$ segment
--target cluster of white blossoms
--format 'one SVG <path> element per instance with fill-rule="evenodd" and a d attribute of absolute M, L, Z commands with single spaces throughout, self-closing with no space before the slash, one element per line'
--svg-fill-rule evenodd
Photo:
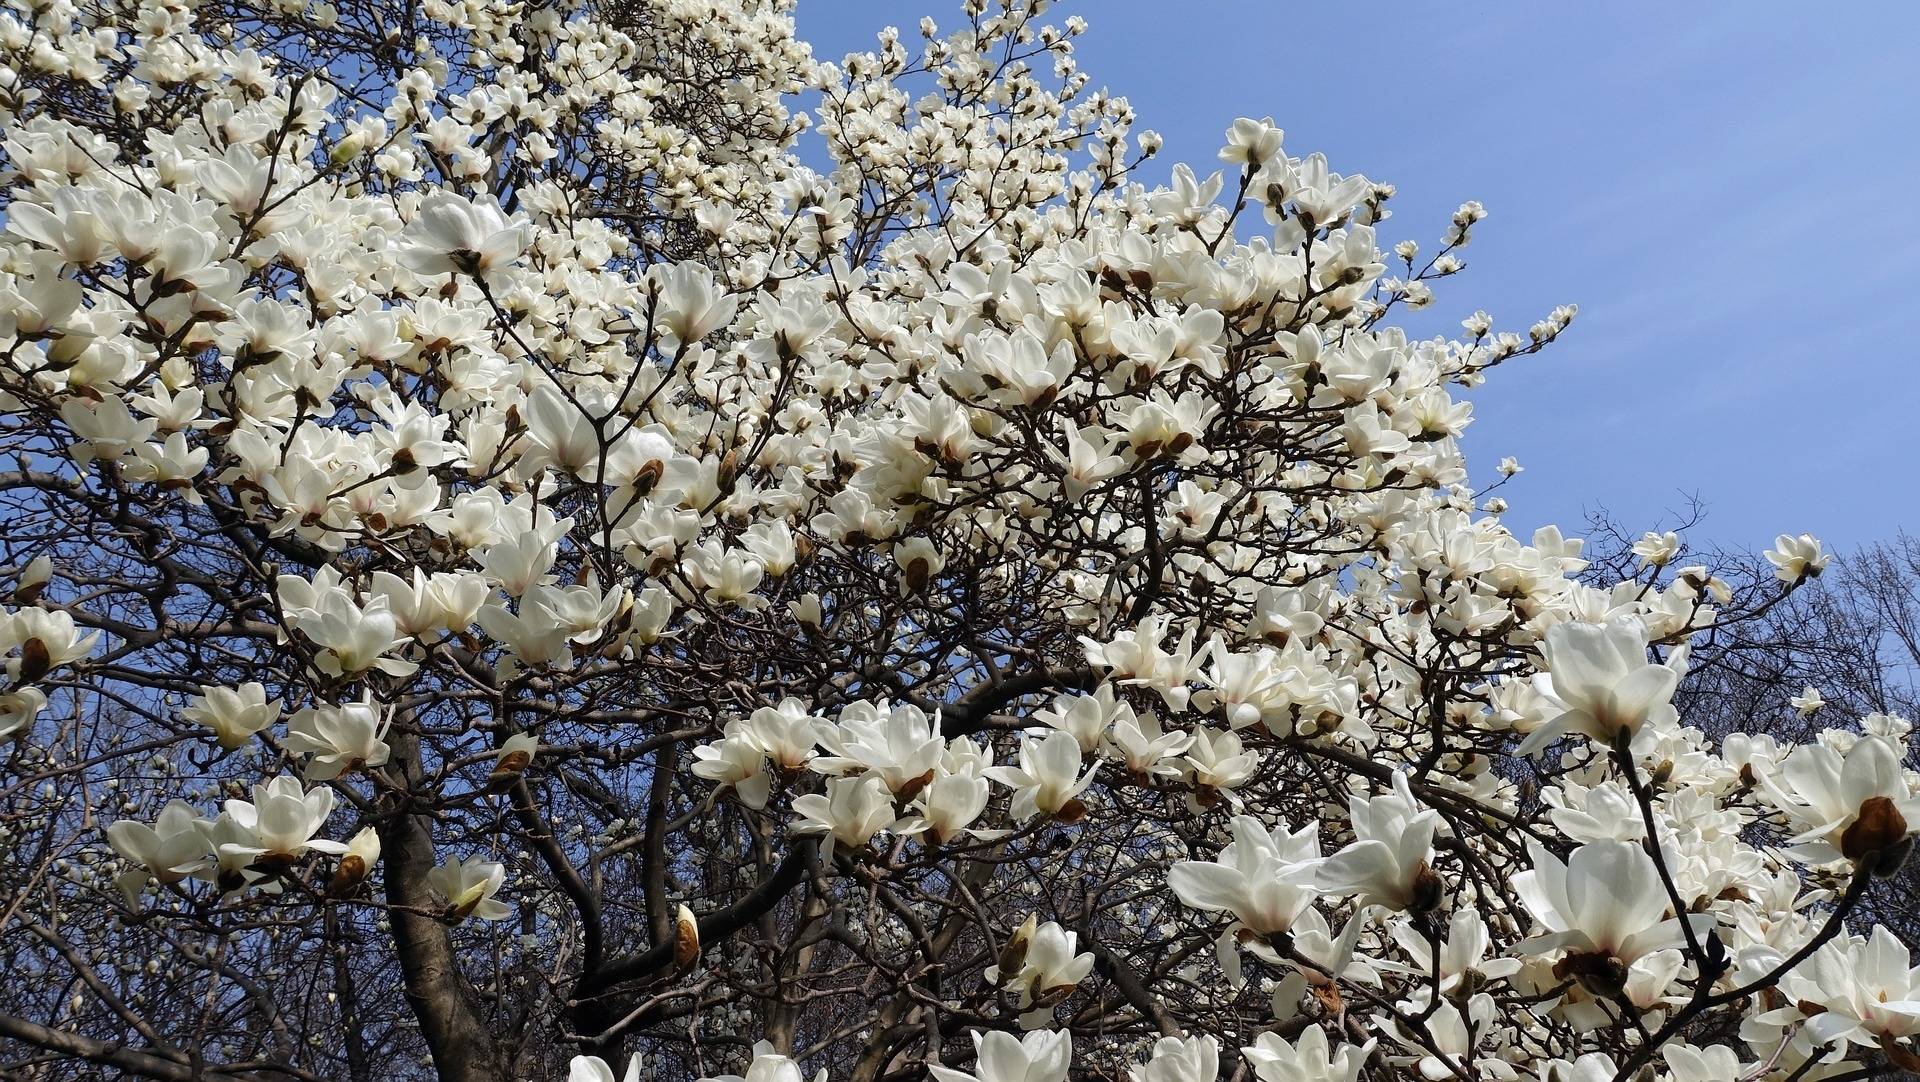
<path fill-rule="evenodd" d="M 89 973 L 76 1006 L 0 1034 L 152 1078 L 220 1061 L 295 1077 L 358 1077 L 381 1046 L 440 1080 L 696 1078 L 752 1082 L 930 1077 L 945 1082 L 1453 1079 L 1835 1081 L 1920 1065 L 1920 972 L 1895 936 L 1857 920 L 1920 830 L 1907 720 L 1844 718 L 1796 745 L 1761 732 L 1708 739 L 1676 705 L 1694 636 L 1742 619 L 1731 590 L 1657 534 L 1635 546 L 1646 574 L 1603 585 L 1557 529 L 1517 538 L 1470 478 L 1457 441 L 1473 411 L 1454 395 L 1561 334 L 1571 306 L 1513 334 L 1475 312 L 1455 339 L 1414 340 L 1387 321 L 1457 272 L 1485 209 L 1461 206 L 1433 255 L 1377 236 L 1393 188 L 1289 152 L 1271 121 L 1236 121 L 1213 172 L 1177 166 L 1163 188 L 1130 179 L 1160 142 L 1073 65 L 1079 20 L 1042 27 L 1043 0 L 969 1 L 961 30 L 819 64 L 776 0 L 218 4 L 202 0 L 41 0 L 0 13 L 0 407 L 4 413 L 0 732 L 10 736 L 6 874 L 29 884 L 11 902 Z M 1770 602 L 1821 574 L 1828 556 L 1806 534 L 1778 540 Z M 141 943 L 184 960 L 148 969 L 112 957 Z M 831 168 L 807 168 L 796 140 L 810 124 Z"/>

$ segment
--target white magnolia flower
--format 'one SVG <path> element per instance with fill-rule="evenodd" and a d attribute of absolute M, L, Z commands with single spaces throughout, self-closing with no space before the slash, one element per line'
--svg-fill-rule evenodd
<path fill-rule="evenodd" d="M 1199 726 L 1190 733 L 1191 740 L 1180 762 L 1183 778 L 1196 789 L 1191 799 L 1196 806 L 1207 806 L 1223 794 L 1233 808 L 1238 809 L 1242 802 L 1236 791 L 1254 777 L 1260 765 L 1260 752 L 1247 750 L 1240 736 L 1231 731 Z"/>
<path fill-rule="evenodd" d="M 1810 717 L 1824 706 L 1825 702 L 1819 690 L 1811 685 L 1807 685 L 1801 693 L 1790 698 L 1788 704 L 1803 717 Z"/>
<path fill-rule="evenodd" d="M 87 656 L 100 637 L 100 632 L 81 634 L 71 614 L 65 611 L 36 608 L 24 608 L 11 613 L 0 613 L 0 652 L 9 653 L 5 660 L 5 671 L 10 680 L 24 683 L 37 680 L 49 672 L 71 664 Z"/>
<path fill-rule="evenodd" d="M 384 738 L 392 717 L 387 710 L 373 700 L 369 697 L 336 706 L 318 706 L 301 710 L 290 718 L 284 744 L 291 753 L 312 755 L 304 774 L 308 781 L 329 781 L 348 770 L 378 767 L 389 761 L 390 749 Z"/>
<path fill-rule="evenodd" d="M 1440 816 L 1416 803 L 1404 773 L 1396 771 L 1392 777 L 1392 793 L 1375 798 L 1352 796 L 1349 803 L 1356 840 L 1332 856 L 1320 867 L 1318 883 L 1322 891 L 1340 895 L 1358 895 L 1360 905 L 1382 905 L 1395 910 L 1426 912 L 1440 903 L 1441 880 L 1428 863 Z"/>
<path fill-rule="evenodd" d="M 629 1059 L 626 1071 L 617 1078 L 612 1068 L 601 1057 L 582 1055 L 571 1059 L 567 1082 L 642 1082 L 642 1059 L 640 1053 L 634 1053 Z"/>
<path fill-rule="evenodd" d="M 1799 1013 L 1812 1015 L 1805 1020 L 1806 1036 L 1813 1046 L 1835 1043 L 1842 1047 L 1852 1042 L 1873 1047 L 1884 1039 L 1902 1041 L 1920 1034 L 1920 965 L 1913 965 L 1907 947 L 1885 926 L 1876 926 L 1868 936 L 1843 936 L 1824 945 L 1806 968 L 1789 971 L 1782 988 Z"/>
<path fill-rule="evenodd" d="M 515 910 L 494 896 L 503 884 L 506 870 L 504 865 L 477 856 L 454 858 L 435 866 L 427 875 L 427 885 L 447 901 L 449 916 L 456 921 L 473 915 L 485 920 L 497 920 L 512 916 Z"/>
<path fill-rule="evenodd" d="M 429 574 L 416 567 L 410 581 L 386 572 L 376 572 L 370 577 L 374 593 L 385 599 L 388 610 L 394 614 L 398 634 L 418 637 L 434 631 L 462 632 L 473 623 L 489 592 L 485 577 L 470 572 Z"/>
<path fill-rule="evenodd" d="M 1733 1049 L 1724 1045 L 1697 1047 L 1683 1043 L 1673 1043 L 1662 1047 L 1662 1054 L 1668 1065 L 1674 1082 L 1737 1082 L 1748 1074 L 1750 1068 Z"/>
<path fill-rule="evenodd" d="M 1644 566 L 1663 567 L 1672 562 L 1679 553 L 1681 542 L 1677 533 L 1669 531 L 1657 534 L 1652 532 L 1645 533 L 1632 547 L 1633 553 L 1639 557 Z"/>
<path fill-rule="evenodd" d="M 1187 861 L 1176 863 L 1168 872 L 1167 883 L 1185 905 L 1202 910 L 1228 913 L 1255 935 L 1262 937 L 1285 932 L 1318 897 L 1317 881 L 1323 861 L 1318 848 L 1319 823 L 1312 821 L 1290 834 L 1283 827 L 1270 830 L 1254 816 L 1240 815 L 1231 820 L 1233 841 L 1223 847 L 1215 861 Z"/>
<path fill-rule="evenodd" d="M 1054 920 L 1039 924 L 1037 915 L 1030 915 L 1002 949 L 999 962 L 983 971 L 986 980 L 1017 994 L 1019 1008 L 1039 1007 L 1050 1008 L 1065 998 L 1092 969 L 1095 959 L 1093 953 L 1076 953 L 1077 933 L 1066 930 Z"/>
<path fill-rule="evenodd" d="M 1129 708 L 1118 713 L 1106 738 L 1107 753 L 1119 760 L 1124 767 L 1137 778 L 1179 777 L 1181 767 L 1176 759 L 1194 743 L 1194 735 L 1176 730 L 1169 732 L 1163 729 L 1158 718 L 1152 712 L 1137 714 Z"/>
<path fill-rule="evenodd" d="M 347 850 L 343 844 L 313 837 L 325 824 L 335 804 L 332 789 L 321 787 L 307 791 L 296 778 L 282 775 L 253 787 L 251 802 L 234 799 L 225 802 L 225 816 L 247 834 L 244 842 L 221 846 L 222 850 L 253 856 L 263 861 L 291 862 L 308 850 L 337 855 Z"/>
<path fill-rule="evenodd" d="M 745 1075 L 722 1075 L 703 1078 L 698 1082 L 804 1082 L 804 1077 L 798 1064 L 789 1057 L 779 1054 L 769 1042 L 759 1041 L 752 1046 L 753 1056 Z M 828 1072 L 823 1068 L 813 1077 L 813 1082 L 825 1082 Z"/>
<path fill-rule="evenodd" d="M 1474 1063 L 1474 1051 L 1479 1039 L 1491 1029 L 1496 1011 L 1494 1000 L 1489 994 L 1481 993 L 1467 998 L 1464 1006 L 1455 1000 L 1442 1000 L 1424 1019 L 1424 1033 L 1415 1033 L 1397 1019 L 1388 1019 L 1388 1035 L 1410 1053 L 1391 1062 L 1411 1064 L 1421 1078 L 1433 1082 L 1454 1076 L 1453 1064 Z"/>
<path fill-rule="evenodd" d="M 239 748 L 254 735 L 276 722 L 281 714 L 281 700 L 268 701 L 265 687 L 257 682 L 249 682 L 236 687 L 204 686 L 182 711 L 183 719 L 211 730 L 218 744 L 225 749 Z"/>
<path fill-rule="evenodd" d="M 858 701 L 841 711 L 835 726 L 818 725 L 813 733 L 831 754 L 812 760 L 812 769 L 825 774 L 842 774 L 860 769 L 882 781 L 895 796 L 909 797 L 928 781 L 944 747 L 937 718 L 909 704 L 894 705 L 883 701 L 877 704 Z"/>
<path fill-rule="evenodd" d="M 1777 578 L 1791 586 L 1797 585 L 1809 578 L 1818 577 L 1830 563 L 1831 557 L 1824 552 L 1818 539 L 1809 534 L 1792 535 L 1782 534 L 1776 538 L 1774 547 L 1765 553 L 1765 557 L 1775 567 Z"/>
<path fill-rule="evenodd" d="M 721 740 L 697 746 L 693 750 L 695 775 L 725 786 L 732 786 L 736 796 L 744 806 L 757 810 L 764 808 L 770 793 L 771 779 L 767 771 L 767 756 L 761 741 L 749 730 L 747 721 L 737 719 L 728 726 L 727 733 Z"/>
<path fill-rule="evenodd" d="M 1085 814 L 1086 808 L 1079 796 L 1091 783 L 1099 765 L 1097 761 L 1081 773 L 1083 760 L 1080 743 L 1071 733 L 1055 729 L 1039 740 L 1023 736 L 1018 751 L 1018 766 L 992 766 L 984 771 L 986 778 L 1014 788 L 1015 794 L 1008 813 L 1016 820 L 1023 821 L 1038 813 L 1072 821 Z"/>
<path fill-rule="evenodd" d="M 739 298 L 725 292 L 706 269 L 696 263 L 679 263 L 652 269 L 651 276 L 660 289 L 661 323 L 670 335 L 669 342 L 675 345 L 697 342 L 733 321 Z"/>
<path fill-rule="evenodd" d="M 1132 718 L 1132 710 L 1116 700 L 1112 684 L 1103 683 L 1091 694 L 1072 692 L 1058 696 L 1047 706 L 1035 712 L 1033 719 L 1046 725 L 1072 734 L 1079 743 L 1083 753 L 1091 753 L 1099 747 L 1109 727 L 1121 716 Z"/>
<path fill-rule="evenodd" d="M 1065 1082 L 1072 1058 L 1071 1033 L 1064 1031 L 1035 1030 L 1020 1038 L 999 1030 L 986 1031 L 974 1030 L 971 1034 L 976 1046 L 976 1064 L 971 1074 L 930 1063 L 927 1068 L 937 1082 Z"/>
<path fill-rule="evenodd" d="M 1575 622 L 1556 625 L 1548 631 L 1543 651 L 1550 672 L 1535 678 L 1540 690 L 1563 710 L 1525 738 L 1516 754 L 1532 754 L 1565 734 L 1576 733 L 1608 746 L 1650 724 L 1671 725 L 1678 719 L 1670 701 L 1681 675 L 1674 667 L 1648 662 L 1645 626 L 1636 620 L 1620 619 L 1601 625 Z"/>
<path fill-rule="evenodd" d="M 1804 745 L 1788 754 L 1778 772 L 1768 772 L 1760 779 L 1774 803 L 1789 815 L 1800 831 L 1792 840 L 1796 858 L 1812 863 L 1865 859 L 1889 854 L 1920 829 L 1920 794 L 1916 794 L 1901 763 L 1899 751 L 1884 738 L 1869 736 L 1856 740 L 1844 754 L 1823 743 Z"/>
<path fill-rule="evenodd" d="M 1264 1032 L 1257 1037 L 1254 1045 L 1242 1048 L 1242 1053 L 1254 1069 L 1255 1077 L 1262 1082 L 1356 1082 L 1376 1042 L 1371 1039 L 1362 1045 L 1345 1044 L 1335 1053 L 1325 1031 L 1320 1025 L 1309 1025 L 1294 1042 L 1289 1042 L 1276 1033 Z"/>
<path fill-rule="evenodd" d="M 1219 1075 L 1219 1043 L 1215 1038 L 1203 1034 L 1192 1037 L 1163 1037 L 1155 1042 L 1149 1062 L 1131 1067 L 1129 1071 L 1129 1082 L 1217 1082 Z"/>
<path fill-rule="evenodd" d="M 494 762 L 488 777 L 489 787 L 495 791 L 502 791 L 521 778 L 533 763 L 539 752 L 539 740 L 531 733 L 517 733 L 504 740 L 494 755 Z"/>
<path fill-rule="evenodd" d="M 122 856 L 140 866 L 140 870 L 127 873 L 117 882 L 132 908 L 138 893 L 150 876 L 162 884 L 177 882 L 204 869 L 211 846 L 207 834 L 208 823 L 183 801 L 173 800 L 164 807 L 152 826 L 133 820 L 119 820 L 106 827 L 106 835 L 113 848 Z"/>
<path fill-rule="evenodd" d="M 1459 908 L 1450 915 L 1439 957 L 1440 988 L 1444 994 L 1462 986 L 1477 987 L 1484 983 L 1511 977 L 1522 969 L 1523 961 L 1510 957 L 1490 957 L 1491 939 L 1484 919 L 1471 909 Z M 1411 975 L 1430 976 L 1433 972 L 1431 942 L 1408 921 L 1402 920 L 1392 926 L 1391 935 L 1408 960 L 1404 963 L 1383 963 L 1383 968 L 1393 968 Z"/>
<path fill-rule="evenodd" d="M 1271 117 L 1258 120 L 1242 118 L 1234 121 L 1227 133 L 1227 144 L 1219 153 L 1220 161 L 1247 166 L 1252 171 L 1279 156 L 1284 136 L 1283 130 L 1275 126 Z"/>
<path fill-rule="evenodd" d="M 44 692 L 32 687 L 21 687 L 8 692 L 0 693 L 0 741 L 20 737 L 45 710 L 49 702 Z"/>
<path fill-rule="evenodd" d="M 379 859 L 382 849 L 376 828 L 365 826 L 349 839 L 345 852 L 340 857 L 328 887 L 330 894 L 335 897 L 347 897 L 352 895 L 367 877 Z"/>
<path fill-rule="evenodd" d="M 864 848 L 874 835 L 895 826 L 894 798 L 880 778 L 868 774 L 853 777 L 831 778 L 826 783 L 826 794 L 806 794 L 793 799 L 793 810 L 801 819 L 793 828 L 796 833 L 826 835 L 828 852 L 836 845 L 858 850 Z"/>
<path fill-rule="evenodd" d="M 792 773 L 807 767 L 815 752 L 817 743 L 827 722 L 809 713 L 806 704 L 799 699 L 788 697 L 781 700 L 776 706 L 759 708 L 750 715 L 742 731 L 779 769 Z"/>
<path fill-rule="evenodd" d="M 402 239 L 401 261 L 418 275 L 436 275 L 460 273 L 487 280 L 498 275 L 523 252 L 530 239 L 527 227 L 511 224 L 492 199 L 469 200 L 443 190 L 435 190 L 422 201 Z"/>
<path fill-rule="evenodd" d="M 938 771 L 915 799 L 914 812 L 933 844 L 942 844 L 959 838 L 984 812 L 990 798 L 990 786 L 985 777 L 970 771 L 943 770 Z"/>
<path fill-rule="evenodd" d="M 1533 866 L 1513 877 L 1513 887 L 1536 924 L 1537 934 L 1520 945 L 1524 952 L 1566 951 L 1563 976 L 1576 977 L 1597 991 L 1616 992 L 1626 984 L 1628 967 L 1644 955 L 1680 944 L 1685 936 L 1679 920 L 1669 914 L 1670 904 L 1654 861 L 1640 845 L 1623 841 L 1603 841 L 1577 847 L 1565 864 L 1534 841 L 1530 846 Z M 1715 920 L 1710 914 L 1693 914 L 1686 917 L 1702 934 Z"/>
<path fill-rule="evenodd" d="M 1553 824 L 1575 842 L 1584 843 L 1611 840 L 1637 841 L 1645 836 L 1645 822 L 1633 797 L 1624 782 L 1617 780 L 1585 789 L 1571 783 L 1548 790 L 1544 795 L 1552 809 L 1548 814 Z"/>

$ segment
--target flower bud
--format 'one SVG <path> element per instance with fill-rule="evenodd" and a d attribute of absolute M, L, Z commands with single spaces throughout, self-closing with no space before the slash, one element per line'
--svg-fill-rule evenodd
<path fill-rule="evenodd" d="M 1444 884 L 1441 878 L 1426 861 L 1421 861 L 1414 875 L 1409 906 L 1409 911 L 1415 915 L 1429 913 L 1438 908 L 1444 896 Z"/>
<path fill-rule="evenodd" d="M 1907 837 L 1907 823 L 1892 799 L 1886 796 L 1874 796 L 1863 802 L 1854 820 L 1842 834 L 1840 847 L 1843 855 L 1849 859 L 1858 862 L 1872 859 L 1878 864 L 1878 858 L 1900 844 Z"/>
<path fill-rule="evenodd" d="M 494 766 L 487 780 L 488 790 L 501 793 L 521 778 L 534 759 L 538 746 L 536 737 L 525 733 L 514 735 L 504 742 L 496 755 Z"/>
<path fill-rule="evenodd" d="M 1598 952 L 1571 953 L 1554 965 L 1554 976 L 1560 980 L 1573 979 L 1584 989 L 1595 996 L 1605 998 L 1617 997 L 1623 993 L 1629 974 L 1627 964 L 1609 954 Z"/>
<path fill-rule="evenodd" d="M 1019 972 L 1024 964 L 1032 938 L 1037 929 L 1037 915 L 1030 914 L 1026 920 L 1003 945 L 996 961 L 998 972 L 1003 983 Z"/>
<path fill-rule="evenodd" d="M 674 968 L 676 972 L 684 972 L 692 968 L 699 958 L 700 950 L 700 937 L 696 918 L 688 906 L 681 904 L 677 909 L 674 934 Z"/>
<path fill-rule="evenodd" d="M 338 899 L 352 896 L 364 881 L 382 851 L 376 831 L 371 827 L 364 827 L 349 840 L 347 852 L 342 855 L 326 889 L 329 897 Z"/>
<path fill-rule="evenodd" d="M 14 595 L 14 602 L 21 605 L 30 605 L 36 603 L 42 594 L 51 576 L 51 561 L 47 556 L 42 555 L 29 562 L 20 574 Z"/>

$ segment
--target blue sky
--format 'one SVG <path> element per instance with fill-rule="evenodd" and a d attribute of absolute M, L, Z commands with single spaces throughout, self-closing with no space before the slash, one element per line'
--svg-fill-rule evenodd
<path fill-rule="evenodd" d="M 1709 510 L 1695 540 L 1763 547 L 1777 531 L 1814 532 L 1843 549 L 1920 526 L 1910 469 L 1920 464 L 1910 291 L 1920 244 L 1920 99 L 1910 84 L 1920 65 L 1920 4 L 1675 4 L 1379 3 L 1361 20 L 1332 5 L 1104 0 L 1059 6 L 1091 22 L 1078 54 L 1093 80 L 1130 99 L 1141 121 L 1167 138 L 1153 179 L 1181 160 L 1209 172 L 1224 129 L 1236 115 L 1274 116 L 1292 153 L 1326 152 L 1334 169 L 1396 183 L 1395 216 L 1381 227 L 1385 242 L 1411 236 L 1430 249 L 1457 203 L 1479 198 L 1491 212 L 1466 255 L 1470 269 L 1442 290 L 1432 316 L 1407 325 L 1430 334 L 1483 307 L 1505 328 L 1521 331 L 1559 302 L 1579 303 L 1582 317 L 1555 348 L 1499 372 L 1479 391 L 1466 449 L 1477 482 L 1487 484 L 1501 455 L 1515 455 L 1527 469 L 1505 489 L 1516 530 L 1554 521 L 1574 528 L 1602 506 L 1633 530 L 1666 523 L 1697 493 Z M 798 27 L 823 59 L 868 47 L 881 25 L 899 25 L 911 42 L 921 14 L 956 25 L 956 0 L 800 0 Z"/>

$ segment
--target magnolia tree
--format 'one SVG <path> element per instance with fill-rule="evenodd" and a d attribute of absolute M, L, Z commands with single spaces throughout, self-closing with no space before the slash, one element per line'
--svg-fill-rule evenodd
<path fill-rule="evenodd" d="M 1459 454 L 1471 408 L 1453 395 L 1561 334 L 1571 307 L 1511 334 L 1476 312 L 1456 339 L 1413 340 L 1389 321 L 1455 272 L 1483 210 L 1463 205 L 1432 252 L 1377 236 L 1392 188 L 1288 152 L 1271 122 L 1237 121 L 1212 167 L 1149 190 L 1129 174 L 1159 143 L 1073 65 L 1078 19 L 1043 27 L 1042 0 L 971 1 L 958 29 L 820 64 L 777 1 L 14 0 L 0 17 L 2 570 L 0 822 L 0 1039 L 8 1077 L 203 1080 L 829 1079 L 970 1082 L 1442 1079 L 1714 1082 L 1869 1078 L 1915 1067 L 1920 975 L 1898 937 L 1862 921 L 1920 825 L 1904 719 L 1824 715 L 1793 744 L 1758 731 L 1711 741 L 1673 705 L 1692 639 L 1752 619 L 1826 566 L 1812 537 L 1781 538 L 1774 584 L 1747 603 L 1652 536 L 1618 583 L 1582 581 L 1581 543 L 1551 529 L 1516 538 Z"/>

